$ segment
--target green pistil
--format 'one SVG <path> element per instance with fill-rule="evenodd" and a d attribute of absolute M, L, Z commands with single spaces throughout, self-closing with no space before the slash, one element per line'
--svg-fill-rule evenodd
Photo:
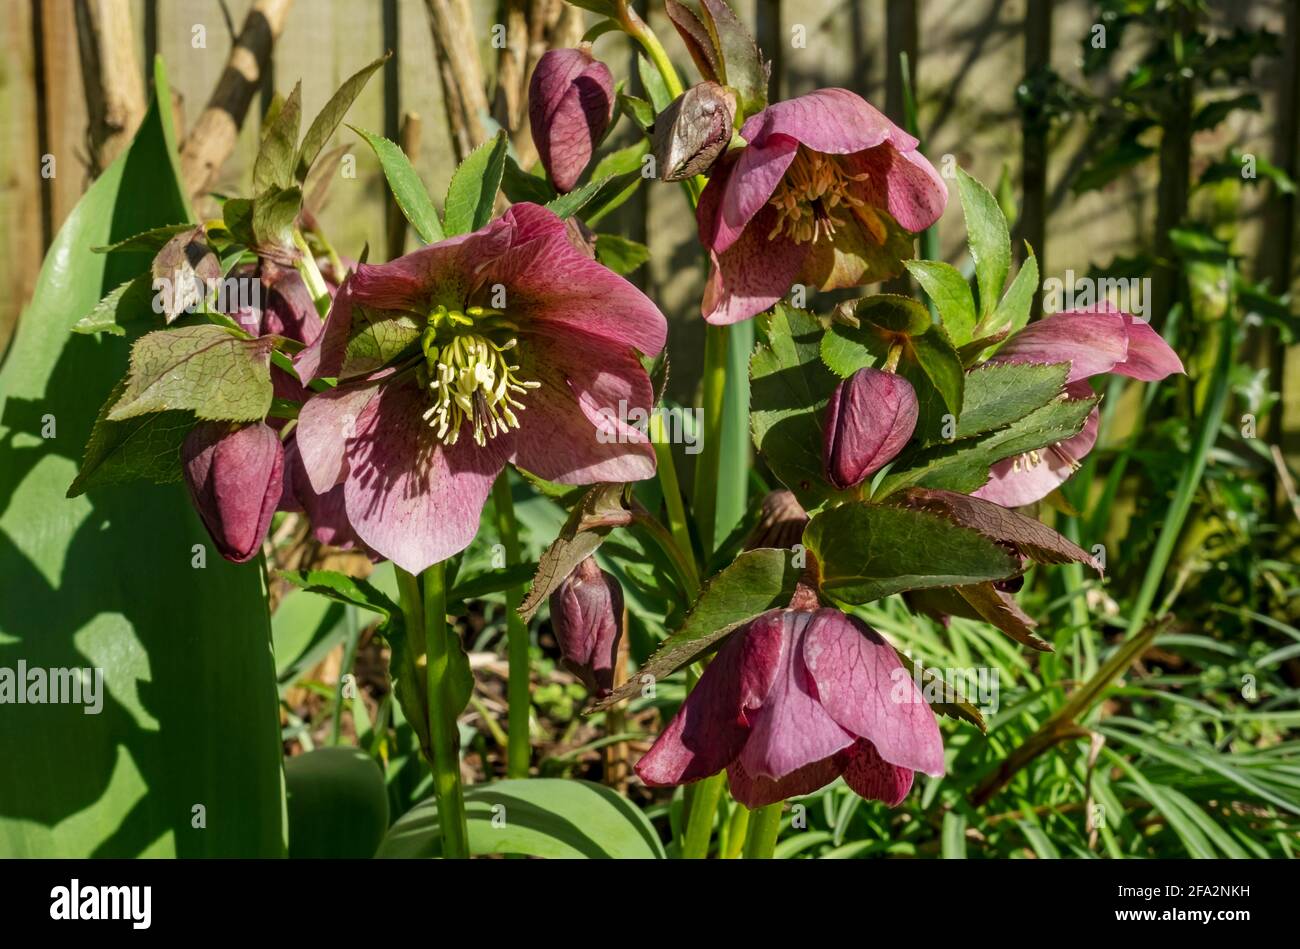
<path fill-rule="evenodd" d="M 462 424 L 469 421 L 475 443 L 483 447 L 490 438 L 520 425 L 514 410 L 522 410 L 525 405 L 517 398 L 541 383 L 518 379 L 519 366 L 510 363 L 505 354 L 516 347 L 518 341 L 513 335 L 499 343 L 491 338 L 516 329 L 501 310 L 474 306 L 461 311 L 438 305 L 430 312 L 422 340 L 427 370 L 427 381 L 434 402 L 423 416 L 436 430 L 437 437 L 449 447 L 457 442 Z"/>

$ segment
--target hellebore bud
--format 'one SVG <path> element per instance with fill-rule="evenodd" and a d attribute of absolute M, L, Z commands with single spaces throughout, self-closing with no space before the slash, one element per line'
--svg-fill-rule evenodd
<path fill-rule="evenodd" d="M 599 697 L 611 693 L 614 683 L 614 672 L 623 622 L 623 593 L 617 581 L 599 568 L 594 558 L 589 557 L 580 563 L 550 596 L 551 621 L 562 654 L 562 665 L 580 679 L 592 694 Z"/>
<path fill-rule="evenodd" d="M 907 380 L 897 375 L 868 367 L 860 370 L 837 386 L 829 402 L 824 426 L 823 459 L 826 475 L 832 485 L 842 490 L 855 487 L 894 458 L 912 435 L 918 416 L 918 404 L 914 390 Z"/>
<path fill-rule="evenodd" d="M 809 521 L 808 515 L 793 493 L 784 488 L 767 493 L 762 502 L 759 521 L 745 542 L 745 549 L 773 548 L 788 549 L 801 541 L 804 530 Z"/>
<path fill-rule="evenodd" d="M 529 116 L 532 135 L 544 168 L 556 189 L 562 193 L 572 190 L 591 159 L 593 152 L 611 124 L 615 102 L 613 78 L 608 68 L 589 54 L 587 46 L 581 49 L 557 49 L 546 52 L 537 63 L 529 87 Z"/>
<path fill-rule="evenodd" d="M 251 559 L 258 551 L 280 499 L 283 487 L 283 446 L 277 433 L 263 422 L 245 424 L 205 421 L 195 426 L 184 441 L 181 453 L 184 476 L 192 501 L 221 555 L 232 562 L 242 563 Z"/>
<path fill-rule="evenodd" d="M 652 147 L 662 180 L 671 182 L 706 173 L 725 151 L 732 138 L 732 129 L 736 106 L 735 93 L 716 83 L 704 82 L 692 87 L 672 102 L 656 119 L 653 132 Z"/>

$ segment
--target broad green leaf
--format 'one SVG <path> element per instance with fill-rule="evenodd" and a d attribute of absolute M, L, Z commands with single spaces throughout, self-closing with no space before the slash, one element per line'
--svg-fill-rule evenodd
<path fill-rule="evenodd" d="M 916 391 L 919 404 L 918 433 L 941 432 L 945 415 L 950 414 L 955 419 L 961 415 L 964 397 L 965 371 L 959 356 L 941 326 L 935 325 L 922 335 L 911 337 L 905 346 L 903 358 L 899 365 L 899 373 L 911 383 Z"/>
<path fill-rule="evenodd" d="M 5 705 L 0 717 L 0 759 L 19 768 L 29 779 L 0 781 L 0 852 L 10 857 L 281 856 L 285 853 L 281 747 L 269 627 L 259 565 L 235 566 L 218 557 L 181 484 L 97 489 L 71 500 L 64 498 L 98 409 L 126 369 L 127 345 L 67 332 L 106 292 L 138 275 L 148 263 L 135 254 L 97 255 L 89 250 L 189 218 L 188 200 L 179 178 L 167 80 L 160 63 L 154 68 L 157 97 L 167 108 L 150 108 L 129 148 L 96 179 L 63 223 L 51 247 L 0 374 L 0 638 L 0 667 L 102 669 L 99 714 L 73 704 Z M 41 439 L 41 418 L 57 419 L 57 436 Z M 206 828 L 192 826 L 199 802 L 205 808 Z M 206 552 L 206 566 L 194 567 L 195 548 Z"/>
<path fill-rule="evenodd" d="M 596 247 L 597 261 L 622 276 L 632 272 L 649 260 L 651 252 L 646 245 L 614 234 L 601 234 L 597 236 Z"/>
<path fill-rule="evenodd" d="M 955 267 L 943 261 L 921 260 L 908 260 L 903 263 L 934 304 L 953 343 L 957 346 L 963 345 L 971 340 L 977 317 L 974 302 L 968 282 Z"/>
<path fill-rule="evenodd" d="M 348 126 L 368 143 L 378 158 L 396 203 L 416 232 L 425 243 L 434 243 L 444 239 L 444 229 L 428 192 L 409 159 L 397 144 L 383 137 L 350 125 Z"/>
<path fill-rule="evenodd" d="M 195 424 L 194 415 L 183 411 L 154 412 L 120 421 L 110 421 L 107 416 L 110 407 L 120 393 L 121 383 L 101 409 L 85 449 L 79 473 L 68 489 L 67 497 L 74 498 L 92 488 L 140 480 L 163 484 L 178 481 L 182 474 L 180 452 L 183 441 Z"/>
<path fill-rule="evenodd" d="M 644 99 L 620 93 L 617 100 L 620 108 L 642 131 L 649 131 L 655 123 L 655 111 L 653 105 Z"/>
<path fill-rule="evenodd" d="M 975 265 L 981 319 L 992 313 L 1001 297 L 1010 267 L 1010 238 L 1005 218 L 993 195 L 979 182 L 959 167 L 958 172 L 958 188 L 965 218 L 970 252 Z"/>
<path fill-rule="evenodd" d="M 474 231 L 484 226 L 490 220 L 503 175 L 509 142 L 506 132 L 502 131 L 469 154 L 452 176 L 444 207 L 444 229 L 447 236 L 454 236 Z"/>
<path fill-rule="evenodd" d="M 757 346 L 750 362 L 751 388 L 751 427 L 756 448 L 762 453 L 773 473 L 798 497 L 804 507 L 811 511 L 834 492 L 823 473 L 821 415 L 838 380 L 820 359 L 821 325 L 811 314 L 779 304 L 771 313 L 763 317 L 768 343 Z"/>
<path fill-rule="evenodd" d="M 204 324 L 150 333 L 138 340 L 131 350 L 131 365 L 123 392 L 106 417 L 114 422 L 148 413 L 180 409 L 192 410 L 200 419 L 253 420 L 265 418 L 273 395 L 269 367 L 272 338 L 241 338 L 216 325 Z"/>
<path fill-rule="evenodd" d="M 374 856 L 388 829 L 389 817 L 388 800 L 384 777 L 377 762 L 359 748 L 345 746 L 319 748 L 287 759 L 285 763 L 285 779 L 289 828 L 289 857 L 297 859 L 367 859 Z"/>
<path fill-rule="evenodd" d="M 467 577 L 457 577 L 448 594 L 448 604 L 482 599 L 488 596 L 526 585 L 534 577 L 535 567 L 529 563 L 520 563 Z"/>
<path fill-rule="evenodd" d="M 886 505 L 857 502 L 837 506 L 813 517 L 804 534 L 805 542 L 820 567 L 820 589 L 839 601 L 860 604 L 908 590 L 961 585 L 1008 578 L 1019 571 L 1018 562 L 1002 547 L 974 530 L 960 526 L 939 515 Z"/>
<path fill-rule="evenodd" d="M 302 195 L 299 188 L 293 187 L 284 190 L 272 189 L 259 194 L 252 207 L 251 227 L 256 243 L 263 248 L 289 248 L 293 246 L 293 229 L 302 206 Z"/>
<path fill-rule="evenodd" d="M 782 549 L 761 548 L 742 553 L 727 567 L 706 583 L 681 628 L 669 636 L 649 660 L 625 683 L 594 705 L 593 709 L 607 708 L 638 693 L 648 681 L 662 679 L 712 650 L 741 624 L 771 609 L 786 606 L 793 595 L 801 570 L 794 563 L 793 552 Z"/>
<path fill-rule="evenodd" d="M 253 177 L 254 194 L 259 196 L 270 190 L 279 191 L 289 189 L 294 182 L 298 140 L 301 118 L 301 84 L 297 83 L 264 133 L 259 150 L 254 162 Z"/>
<path fill-rule="evenodd" d="M 1030 317 L 1034 295 L 1038 287 L 1039 275 L 1036 258 L 1030 249 L 1025 261 L 985 327 L 981 326 L 981 333 L 985 335 L 1006 332 L 1008 336 L 1013 335 L 1027 324 Z"/>
<path fill-rule="evenodd" d="M 332 96 L 311 123 L 298 150 L 296 160 L 296 178 L 299 183 L 305 182 L 312 165 L 373 73 L 381 67 L 391 56 L 392 52 L 387 52 L 347 79 Z"/>
<path fill-rule="evenodd" d="M 385 618 L 400 612 L 400 607 L 384 593 L 369 582 L 337 571 L 327 570 L 280 571 L 277 576 L 298 588 L 319 594 L 333 600 L 379 614 Z"/>
<path fill-rule="evenodd" d="M 991 466 L 1000 460 L 1043 448 L 1078 434 L 1099 398 L 1094 397 L 1080 400 L 1058 399 L 1030 413 L 1007 427 L 978 437 L 962 439 L 910 454 L 900 460 L 877 488 L 874 497 L 881 499 L 900 489 L 913 485 L 969 493 L 986 484 Z"/>
<path fill-rule="evenodd" d="M 128 326 L 132 325 L 137 329 L 149 328 L 157 315 L 153 311 L 154 292 L 152 288 L 152 275 L 146 272 L 116 287 L 92 308 L 89 313 L 72 326 L 72 332 L 87 334 L 106 332 L 116 336 L 126 336 Z"/>
<path fill-rule="evenodd" d="M 589 858 L 663 859 L 665 854 L 656 832 L 640 808 L 612 789 L 586 781 L 570 779 L 539 778 L 507 780 L 472 786 L 465 793 L 471 854 L 513 854 L 560 859 Z M 382 858 L 427 858 L 441 854 L 436 800 L 425 800 L 395 822 L 375 855 Z"/>
<path fill-rule="evenodd" d="M 1062 392 L 1070 364 L 992 363 L 978 367 L 967 373 L 963 408 L 958 420 L 956 438 L 964 438 L 979 435 L 1007 426 L 1046 404 Z"/>

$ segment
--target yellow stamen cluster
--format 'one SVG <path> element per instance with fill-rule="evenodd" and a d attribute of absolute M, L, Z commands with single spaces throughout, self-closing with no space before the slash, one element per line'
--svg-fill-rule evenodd
<path fill-rule="evenodd" d="M 518 339 L 511 337 L 500 343 L 470 328 L 488 329 L 512 326 L 508 322 L 491 319 L 504 316 L 502 311 L 473 306 L 462 312 L 439 305 L 430 313 L 422 344 L 426 361 L 428 385 L 434 401 L 423 417 L 436 429 L 436 436 L 446 445 L 456 445 L 463 422 L 469 422 L 475 443 L 483 447 L 489 439 L 520 425 L 515 411 L 525 407 L 517 397 L 540 386 L 540 382 L 520 380 L 516 374 L 520 367 L 509 362 L 506 353 L 516 347 Z"/>
<path fill-rule="evenodd" d="M 1043 452 L 1051 452 L 1058 463 L 1066 466 L 1072 473 L 1081 467 L 1081 463 L 1073 458 L 1070 454 L 1061 447 L 1059 442 L 1042 450 L 1034 450 L 1016 457 L 1012 466 L 1012 472 L 1028 471 L 1043 463 Z"/>
<path fill-rule="evenodd" d="M 777 212 L 777 222 L 768 235 L 769 240 L 782 234 L 797 243 L 815 242 L 823 238 L 833 239 L 837 228 L 845 225 L 849 217 L 857 220 L 866 234 L 878 244 L 883 244 L 887 236 L 884 225 L 873 208 L 852 191 L 852 183 L 868 180 L 867 173 L 848 174 L 837 156 L 815 152 L 800 146 L 793 160 L 769 201 Z"/>

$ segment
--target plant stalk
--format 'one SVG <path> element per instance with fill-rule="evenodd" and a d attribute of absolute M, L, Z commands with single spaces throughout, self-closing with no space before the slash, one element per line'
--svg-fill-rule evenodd
<path fill-rule="evenodd" d="M 444 859 L 464 859 L 469 857 L 468 833 L 465 804 L 460 772 L 458 732 L 452 698 L 453 687 L 450 662 L 451 636 L 446 620 L 445 564 L 438 563 L 426 569 L 422 575 L 429 711 L 429 731 L 433 748 L 433 773 Z"/>
<path fill-rule="evenodd" d="M 530 716 L 531 710 L 529 636 L 527 625 L 517 611 L 525 592 L 520 586 L 505 590 L 506 602 L 508 669 L 507 699 L 508 717 L 507 775 L 511 778 L 528 778 L 531 757 L 530 736 Z M 520 543 L 507 469 L 503 469 L 493 486 L 493 502 L 499 539 L 505 549 L 506 565 L 513 566 L 521 561 Z"/>
<path fill-rule="evenodd" d="M 751 815 L 749 831 L 744 850 L 744 859 L 771 859 L 774 855 L 775 847 L 781 827 L 783 811 L 783 802 L 778 802 L 759 809 Z"/>

